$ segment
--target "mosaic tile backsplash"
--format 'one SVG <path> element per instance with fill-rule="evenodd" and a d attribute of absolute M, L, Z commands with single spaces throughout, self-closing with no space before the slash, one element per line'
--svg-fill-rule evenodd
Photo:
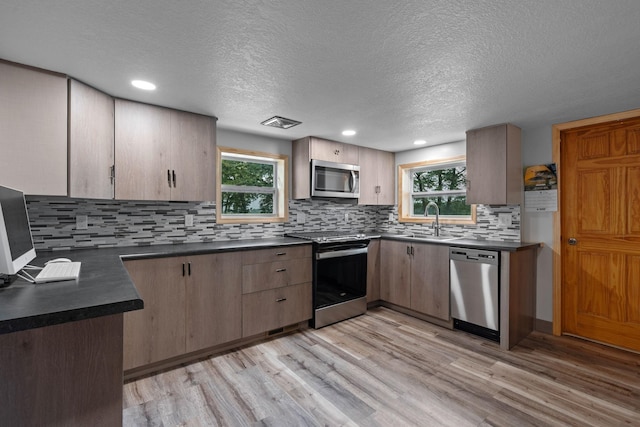
<path fill-rule="evenodd" d="M 27 196 L 27 203 L 36 250 L 40 251 L 125 246 L 141 246 L 240 239 L 279 237 L 292 232 L 334 230 L 340 231 L 432 233 L 431 226 L 397 223 L 397 206 L 362 206 L 322 200 L 293 200 L 289 202 L 289 221 L 285 223 L 241 224 L 217 224 L 215 220 L 215 203 L 120 201 Z M 520 206 L 499 206 L 477 205 L 477 225 L 442 225 L 441 235 L 493 240 L 520 241 Z M 508 227 L 499 225 L 498 217 L 501 212 L 511 214 L 512 225 Z M 76 229 L 76 216 L 88 216 L 88 229 Z M 185 226 L 185 217 L 193 214 L 193 226 Z"/>

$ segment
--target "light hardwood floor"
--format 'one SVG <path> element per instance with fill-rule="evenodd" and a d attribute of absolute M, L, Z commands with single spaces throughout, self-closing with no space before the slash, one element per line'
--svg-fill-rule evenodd
<path fill-rule="evenodd" d="M 213 426 L 271 425 L 276 426 L 548 426 L 599 426 L 640 425 L 640 355 L 610 348 L 577 339 L 534 333 L 511 351 L 500 350 L 497 344 L 457 331 L 451 331 L 384 308 L 376 308 L 359 317 L 317 330 L 305 330 L 125 384 L 124 391 L 124 426 Z"/>

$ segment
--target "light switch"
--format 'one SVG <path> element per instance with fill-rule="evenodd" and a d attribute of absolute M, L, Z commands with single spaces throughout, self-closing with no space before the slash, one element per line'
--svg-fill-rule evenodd
<path fill-rule="evenodd" d="M 193 226 L 193 215 L 191 214 L 187 214 L 186 216 L 185 214 L 184 222 L 186 227 L 190 227 Z"/>
<path fill-rule="evenodd" d="M 306 216 L 304 212 L 299 212 L 297 213 L 296 222 L 299 224 L 304 224 L 306 221 Z"/>

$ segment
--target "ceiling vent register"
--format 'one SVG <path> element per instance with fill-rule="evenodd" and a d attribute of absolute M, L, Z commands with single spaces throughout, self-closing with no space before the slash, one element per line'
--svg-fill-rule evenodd
<path fill-rule="evenodd" d="M 278 116 L 274 116 L 260 123 L 263 125 L 277 128 L 286 129 L 299 125 L 301 122 L 286 118 Z"/>

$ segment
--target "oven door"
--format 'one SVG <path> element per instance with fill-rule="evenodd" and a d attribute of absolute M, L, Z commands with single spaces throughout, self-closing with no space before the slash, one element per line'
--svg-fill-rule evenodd
<path fill-rule="evenodd" d="M 315 254 L 314 277 L 314 308 L 318 309 L 341 303 L 358 298 L 366 297 L 367 252 L 368 240 L 364 241 L 327 245 L 320 245 L 317 249 Z"/>

